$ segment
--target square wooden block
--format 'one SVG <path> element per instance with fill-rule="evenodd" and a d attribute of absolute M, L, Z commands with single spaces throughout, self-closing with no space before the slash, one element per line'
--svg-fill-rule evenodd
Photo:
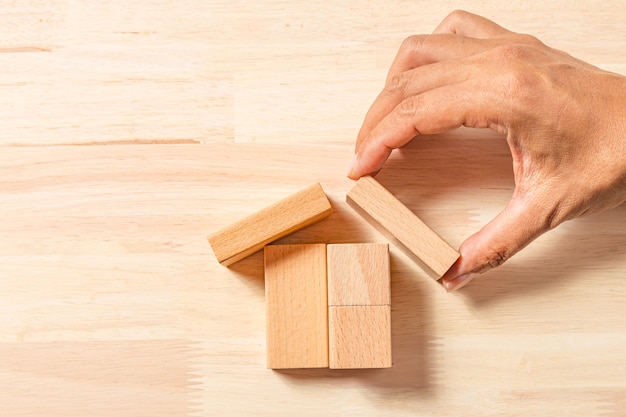
<path fill-rule="evenodd" d="M 384 306 L 333 306 L 329 308 L 329 368 L 334 369 L 377 368 L 387 368 L 392 366 L 391 339 L 391 310 L 390 305 Z"/>
<path fill-rule="evenodd" d="M 328 290 L 329 306 L 366 305 L 389 305 L 391 301 L 390 278 L 389 245 L 380 243 L 363 243 L 359 244 L 330 244 L 327 248 L 328 280 Z"/>

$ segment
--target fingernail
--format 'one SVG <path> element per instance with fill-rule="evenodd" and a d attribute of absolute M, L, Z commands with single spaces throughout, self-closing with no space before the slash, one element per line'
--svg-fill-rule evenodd
<path fill-rule="evenodd" d="M 452 292 L 457 290 L 461 288 L 470 282 L 474 278 L 474 274 L 468 273 L 459 276 L 453 279 L 443 281 L 443 285 L 447 292 Z"/>
<path fill-rule="evenodd" d="M 353 158 L 347 173 L 347 175 L 349 178 L 353 178 L 353 172 L 354 172 L 357 165 L 357 155 L 355 154 Z"/>

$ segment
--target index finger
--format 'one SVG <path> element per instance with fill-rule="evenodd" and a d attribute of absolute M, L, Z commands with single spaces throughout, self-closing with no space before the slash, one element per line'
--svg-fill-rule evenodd
<path fill-rule="evenodd" d="M 357 179 L 364 175 L 374 173 L 381 169 L 384 163 L 394 149 L 402 147 L 418 135 L 442 133 L 462 126 L 480 128 L 495 128 L 502 120 L 508 104 L 495 93 L 491 93 L 485 86 L 491 80 L 473 79 L 458 84 L 446 85 L 404 99 L 365 137 L 360 145 L 348 176 L 353 179 Z"/>
<path fill-rule="evenodd" d="M 445 61 L 451 61 L 469 57 L 494 47 L 494 42 L 455 35 L 445 34 L 443 35 L 417 35 L 409 37 L 404 41 L 396 56 L 388 73 L 385 89 L 372 104 L 366 115 L 361 128 L 357 136 L 356 147 L 358 148 L 365 137 L 380 121 L 386 114 L 387 109 L 379 105 L 387 96 L 385 91 L 399 83 L 401 75 L 416 68 Z"/>

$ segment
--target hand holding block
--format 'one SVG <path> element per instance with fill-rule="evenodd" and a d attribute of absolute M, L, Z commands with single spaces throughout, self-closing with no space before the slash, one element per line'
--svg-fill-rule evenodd
<path fill-rule="evenodd" d="M 391 366 L 391 338 L 390 305 L 391 301 L 390 280 L 390 270 L 388 244 L 341 244 L 327 245 L 329 317 L 329 368 L 334 369 L 365 368 L 385 368 Z"/>
<path fill-rule="evenodd" d="M 396 243 L 410 255 L 415 257 L 433 271 L 439 279 L 461 255 L 454 249 L 386 189 L 370 176 L 366 176 L 359 179 L 347 195 L 347 202 L 359 212 L 379 224 L 387 236 Z"/>
<path fill-rule="evenodd" d="M 226 227 L 207 238 L 219 262 L 227 266 L 261 249 L 267 244 L 284 236 L 330 216 L 332 212 L 332 207 L 320 184 L 315 184 Z"/>
<path fill-rule="evenodd" d="M 301 244 L 299 245 L 267 245 L 264 250 L 265 266 L 265 282 L 267 333 L 267 367 L 274 369 L 301 368 L 328 368 L 328 318 L 326 256 L 326 244 Z"/>

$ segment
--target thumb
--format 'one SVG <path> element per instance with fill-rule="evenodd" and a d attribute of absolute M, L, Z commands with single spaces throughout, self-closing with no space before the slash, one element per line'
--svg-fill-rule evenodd
<path fill-rule="evenodd" d="M 504 210 L 478 232 L 467 239 L 461 246 L 459 250 L 461 257 L 443 276 L 442 283 L 448 292 L 454 291 L 466 285 L 477 275 L 500 265 L 536 238 L 549 229 L 549 218 L 539 206 L 527 204 L 522 200 L 514 198 L 509 202 Z"/>

